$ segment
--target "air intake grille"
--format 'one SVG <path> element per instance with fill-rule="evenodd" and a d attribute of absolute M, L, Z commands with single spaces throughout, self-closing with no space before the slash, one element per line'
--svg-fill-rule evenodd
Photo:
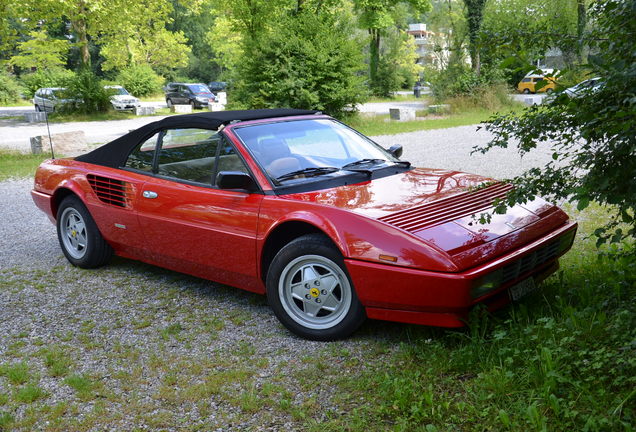
<path fill-rule="evenodd" d="M 522 275 L 532 271 L 547 262 L 557 257 L 559 250 L 561 239 L 558 239 L 542 247 L 510 264 L 506 265 L 503 269 L 502 284 L 516 279 Z"/>
<path fill-rule="evenodd" d="M 122 207 L 128 207 L 129 198 L 132 196 L 129 184 L 120 180 L 110 179 L 110 178 L 88 174 L 87 179 L 99 200 L 107 204 Z"/>
<path fill-rule="evenodd" d="M 484 188 L 465 192 L 412 208 L 379 218 L 382 221 L 410 232 L 414 232 L 450 221 L 462 218 L 491 208 L 495 199 L 501 199 L 505 197 L 508 191 L 512 189 L 512 185 L 501 183 Z"/>

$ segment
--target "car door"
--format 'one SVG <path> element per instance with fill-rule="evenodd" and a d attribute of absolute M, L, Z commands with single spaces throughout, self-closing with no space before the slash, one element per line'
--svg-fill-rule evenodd
<path fill-rule="evenodd" d="M 154 262 L 166 267 L 251 290 L 258 290 L 259 283 L 256 260 L 256 236 L 258 216 L 263 194 L 237 190 L 220 190 L 215 186 L 214 175 L 218 170 L 247 171 L 244 163 L 230 144 L 220 135 L 214 131 L 199 129 L 167 129 L 160 137 L 154 159 L 153 174 L 144 185 L 137 211 L 146 244 Z"/>

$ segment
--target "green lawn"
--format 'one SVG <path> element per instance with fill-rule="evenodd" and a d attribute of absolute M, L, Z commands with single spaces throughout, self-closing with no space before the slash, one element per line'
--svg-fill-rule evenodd
<path fill-rule="evenodd" d="M 345 123 L 365 134 L 370 136 L 379 135 L 389 135 L 416 131 L 449 128 L 459 126 L 478 124 L 486 120 L 494 114 L 492 111 L 481 109 L 476 109 L 458 113 L 450 114 L 442 118 L 435 118 L 403 122 L 389 120 L 389 115 L 369 116 L 365 116 L 359 115 L 350 119 L 345 120 Z"/>
<path fill-rule="evenodd" d="M 101 113 L 86 114 L 72 113 L 64 113 L 58 112 L 49 114 L 49 121 L 52 123 L 77 122 L 104 121 L 129 119 L 138 118 L 135 114 L 129 111 L 120 111 L 111 110 Z M 168 108 L 158 108 L 153 116 L 161 116 L 174 115 Z"/>
<path fill-rule="evenodd" d="M 12 178 L 17 178 L 32 177 L 36 169 L 42 161 L 50 157 L 50 153 L 44 153 L 40 155 L 24 154 L 16 151 L 0 150 L 0 181 Z"/>
<path fill-rule="evenodd" d="M 632 431 L 636 420 L 636 296 L 636 259 L 633 246 L 626 246 L 633 256 L 610 260 L 594 247 L 594 238 L 587 238 L 608 216 L 603 208 L 593 206 L 581 213 L 569 210 L 580 223 L 579 232 L 572 251 L 561 260 L 561 270 L 545 282 L 540 289 L 522 302 L 496 314 L 474 313 L 469 329 L 456 331 L 413 326 L 402 326 L 402 343 L 397 350 L 390 350 L 391 343 L 378 343 L 378 354 L 367 358 L 356 373 L 342 375 L 335 381 L 339 387 L 338 402 L 343 414 L 309 427 L 311 431 L 581 431 Z"/>

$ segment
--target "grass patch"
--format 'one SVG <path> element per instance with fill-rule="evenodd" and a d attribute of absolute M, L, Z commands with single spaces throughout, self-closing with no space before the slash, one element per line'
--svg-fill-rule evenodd
<path fill-rule="evenodd" d="M 79 398 L 83 400 L 87 400 L 91 398 L 93 391 L 95 387 L 95 383 L 89 378 L 83 375 L 75 375 L 77 374 L 69 376 L 64 379 L 64 383 L 75 390 Z"/>
<path fill-rule="evenodd" d="M 426 94 L 419 98 L 415 97 L 412 93 L 407 95 L 401 94 L 396 94 L 392 97 L 379 97 L 373 96 L 368 99 L 365 103 L 376 103 L 407 102 L 427 102 Z"/>
<path fill-rule="evenodd" d="M 50 157 L 47 153 L 37 155 L 20 153 L 21 152 L 0 149 L 0 181 L 1 181 L 11 178 L 20 178 L 33 176 L 37 168 L 41 162 Z"/>
<path fill-rule="evenodd" d="M 42 355 L 44 359 L 44 363 L 49 373 L 53 377 L 59 377 L 67 375 L 72 364 L 73 364 L 72 360 L 64 350 L 57 347 L 42 350 Z"/>
<path fill-rule="evenodd" d="M 28 384 L 16 390 L 14 398 L 16 402 L 24 403 L 29 404 L 33 402 L 46 396 L 46 392 L 35 384 Z"/>
<path fill-rule="evenodd" d="M 0 365 L 0 376 L 6 377 L 12 384 L 17 385 L 23 384 L 27 382 L 30 378 L 30 374 L 29 369 L 26 363 L 22 362 L 20 363 Z"/>
<path fill-rule="evenodd" d="M 111 110 L 101 113 L 84 114 L 76 113 L 65 113 L 57 112 L 49 114 L 49 121 L 52 123 L 77 122 L 107 121 L 132 119 L 140 117 L 129 111 L 120 111 Z M 168 108 L 158 108 L 153 115 L 145 117 L 174 115 L 176 113 L 171 113 Z"/>
<path fill-rule="evenodd" d="M 358 115 L 345 121 L 347 124 L 366 135 L 372 136 L 377 135 L 390 135 L 425 130 L 441 129 L 482 123 L 492 116 L 495 112 L 491 110 L 476 108 L 457 113 L 453 113 L 443 118 L 435 118 L 418 120 L 401 122 L 397 121 L 390 121 L 388 115 L 368 116 Z M 520 108 L 516 108 L 512 110 L 520 110 Z"/>
<path fill-rule="evenodd" d="M 402 330 L 407 341 L 397 350 L 367 364 L 363 372 L 338 381 L 338 405 L 348 407 L 345 415 L 333 418 L 321 425 L 322 430 L 379 431 L 498 430 L 504 431 L 585 430 L 631 430 L 636 418 L 636 305 L 633 301 L 636 291 L 636 256 L 613 259 L 599 254 L 592 239 L 585 238 L 605 217 L 600 207 L 580 216 L 582 221 L 575 247 L 562 261 L 562 270 L 543 284 L 542 288 L 524 301 L 494 315 L 476 311 L 467 330 L 454 331 L 406 326 Z"/>
<path fill-rule="evenodd" d="M 14 420 L 13 416 L 9 413 L 8 412 L 0 411 L 0 432 L 8 431 L 12 424 L 13 424 Z"/>

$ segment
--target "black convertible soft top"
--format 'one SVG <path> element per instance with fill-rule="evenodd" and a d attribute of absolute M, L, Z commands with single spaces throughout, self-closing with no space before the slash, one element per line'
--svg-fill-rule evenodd
<path fill-rule="evenodd" d="M 314 114 L 318 111 L 293 109 L 258 109 L 254 110 L 244 110 L 209 112 L 172 116 L 148 124 L 130 132 L 88 153 L 78 156 L 74 160 L 116 168 L 123 166 L 130 151 L 142 141 L 149 138 L 160 130 L 179 128 L 198 128 L 216 130 L 222 125 L 226 125 L 234 121 L 242 121 L 290 116 Z"/>

